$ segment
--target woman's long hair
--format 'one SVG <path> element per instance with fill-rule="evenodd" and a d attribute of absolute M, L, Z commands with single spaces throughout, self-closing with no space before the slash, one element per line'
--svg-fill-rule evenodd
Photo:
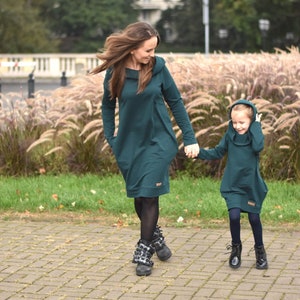
<path fill-rule="evenodd" d="M 112 34 L 106 39 L 103 50 L 97 54 L 97 58 L 102 61 L 102 64 L 91 71 L 92 74 L 96 74 L 110 68 L 112 69 L 112 76 L 109 83 L 109 87 L 112 99 L 120 96 L 125 80 L 125 64 L 131 54 L 131 51 L 138 48 L 147 40 L 153 37 L 157 37 L 157 46 L 161 40 L 158 33 L 150 24 L 143 22 L 137 22 L 129 25 L 122 31 L 117 33 Z M 142 65 L 139 74 L 139 80 L 137 94 L 143 91 L 151 79 L 152 75 L 152 70 L 155 62 L 154 58 L 150 60 L 149 64 Z"/>

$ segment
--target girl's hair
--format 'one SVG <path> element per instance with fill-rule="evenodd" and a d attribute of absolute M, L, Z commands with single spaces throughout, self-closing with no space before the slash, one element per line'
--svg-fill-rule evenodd
<path fill-rule="evenodd" d="M 158 33 L 152 26 L 145 22 L 137 22 L 129 25 L 122 31 L 112 34 L 106 39 L 103 50 L 97 53 L 97 58 L 104 62 L 91 71 L 92 74 L 96 74 L 105 70 L 111 68 L 112 76 L 109 83 L 109 87 L 112 99 L 120 96 L 125 80 L 125 64 L 131 54 L 131 51 L 139 48 L 147 40 L 153 37 L 157 37 L 157 47 L 160 41 L 160 38 Z M 152 70 L 155 63 L 155 58 L 152 58 L 148 64 L 142 65 L 139 74 L 139 80 L 137 93 L 142 92 L 151 79 L 152 75 Z"/>
<path fill-rule="evenodd" d="M 244 104 L 237 104 L 233 106 L 231 112 L 234 111 L 241 111 L 246 110 L 246 112 L 249 118 L 252 120 L 254 112 L 253 111 L 252 107 L 248 105 Z M 231 119 L 231 116 L 230 117 Z"/>

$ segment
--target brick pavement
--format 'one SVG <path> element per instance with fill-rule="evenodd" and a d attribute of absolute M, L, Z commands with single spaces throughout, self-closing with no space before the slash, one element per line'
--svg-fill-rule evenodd
<path fill-rule="evenodd" d="M 163 228 L 168 244 L 173 251 L 173 257 L 167 262 L 161 262 L 154 256 L 154 267 L 152 275 L 148 277 L 139 277 L 135 275 L 135 265 L 131 263 L 132 253 L 140 231 L 135 227 L 118 228 L 93 224 L 78 224 L 46 222 L 0 221 L 0 299 L 42 299 L 55 300 L 64 299 L 68 300 L 83 299 L 129 299 L 183 300 L 194 299 L 234 299 L 300 300 L 300 231 L 264 230 L 265 246 L 268 254 L 269 270 L 256 270 L 254 266 L 255 258 L 254 252 L 247 253 L 253 246 L 253 239 L 249 228 L 242 228 L 243 251 L 241 268 L 233 271 L 228 265 L 228 255 L 225 246 L 230 240 L 228 228 L 214 229 L 180 228 Z"/>

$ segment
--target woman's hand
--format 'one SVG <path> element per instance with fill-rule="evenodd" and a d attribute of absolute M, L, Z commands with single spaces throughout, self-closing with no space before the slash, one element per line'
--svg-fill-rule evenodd
<path fill-rule="evenodd" d="M 184 147 L 184 151 L 187 157 L 190 158 L 194 158 L 198 156 L 199 152 L 200 149 L 198 144 L 196 143 L 197 144 L 192 144 Z"/>

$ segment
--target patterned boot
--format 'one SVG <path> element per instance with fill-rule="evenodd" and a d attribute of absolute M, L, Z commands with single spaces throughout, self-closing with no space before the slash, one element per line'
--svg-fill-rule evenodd
<path fill-rule="evenodd" d="M 165 261 L 169 259 L 172 255 L 172 253 L 168 246 L 166 245 L 164 236 L 162 235 L 162 231 L 159 226 L 156 226 L 153 236 L 152 244 L 155 249 L 156 253 L 158 257 L 161 261 Z"/>
<path fill-rule="evenodd" d="M 153 263 L 151 260 L 151 258 L 155 250 L 152 245 L 148 242 L 144 240 L 140 240 L 138 243 L 135 253 L 136 256 L 134 258 L 137 264 L 136 269 L 136 275 L 139 276 L 147 276 L 151 274 L 152 273 L 152 269 Z"/>
<path fill-rule="evenodd" d="M 268 269 L 268 265 L 266 252 L 263 245 L 261 246 L 256 246 L 254 247 L 256 256 L 256 269 Z"/>

